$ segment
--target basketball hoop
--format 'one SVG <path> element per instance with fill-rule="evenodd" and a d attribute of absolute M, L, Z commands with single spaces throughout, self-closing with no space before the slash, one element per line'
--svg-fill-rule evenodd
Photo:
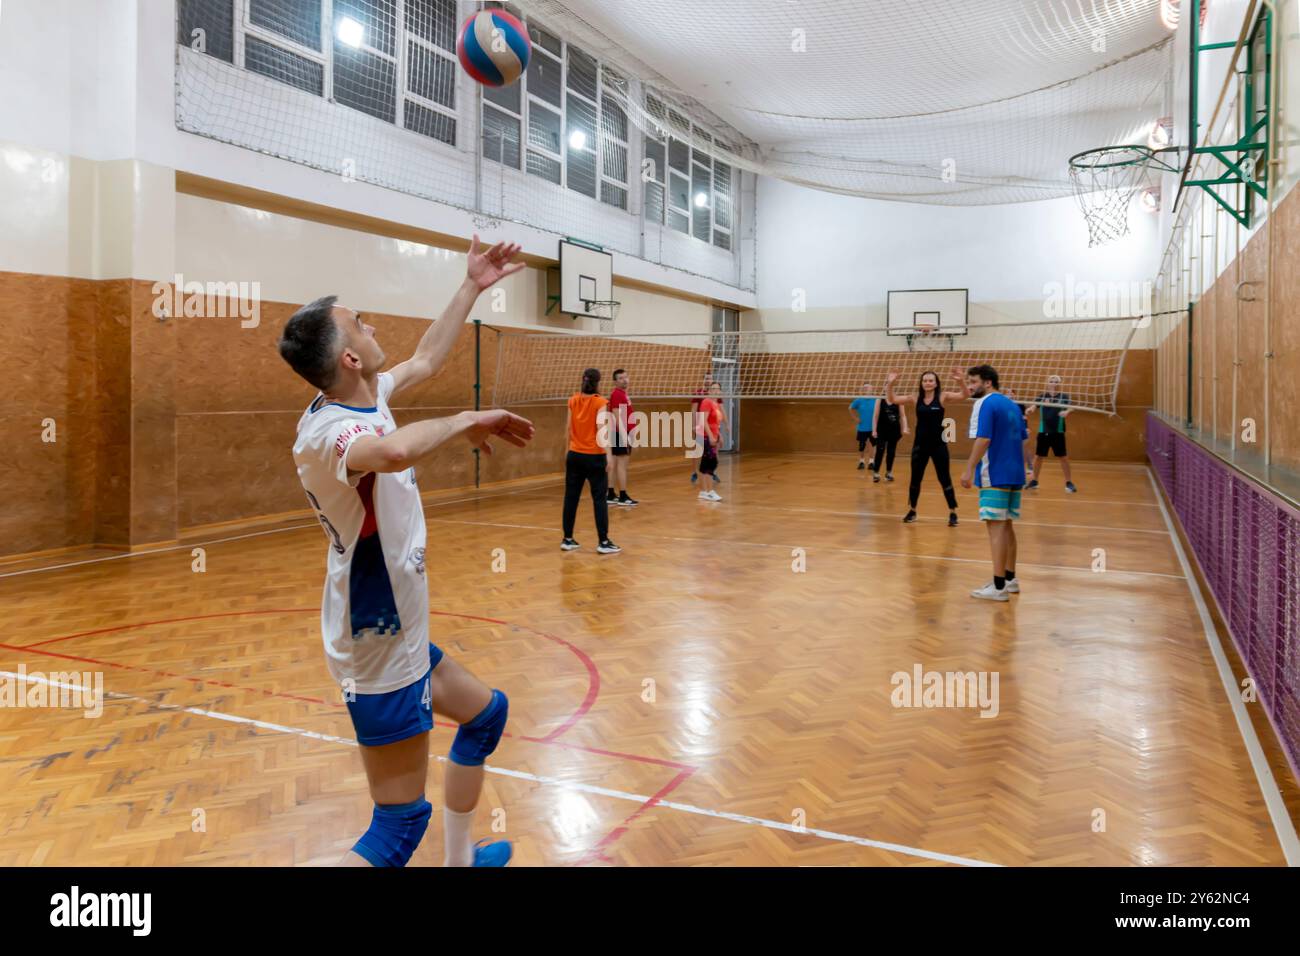
<path fill-rule="evenodd" d="M 1142 145 L 1121 145 L 1088 150 L 1072 156 L 1069 161 L 1069 172 L 1075 197 L 1084 215 L 1089 230 L 1089 248 L 1125 237 L 1129 234 L 1129 208 L 1136 193 L 1147 183 L 1146 170 L 1153 167 L 1171 172 L 1178 170 L 1157 158 L 1155 149 Z"/>
<path fill-rule="evenodd" d="M 941 334 L 937 325 L 930 323 L 920 323 L 912 326 L 912 331 L 906 335 L 909 351 L 942 351 L 945 343 L 941 340 L 946 339 L 947 350 L 952 351 L 954 346 L 952 333 Z"/>
<path fill-rule="evenodd" d="M 603 321 L 613 321 L 617 318 L 622 302 L 618 300 L 593 300 L 583 299 L 584 308 L 590 315 Z"/>

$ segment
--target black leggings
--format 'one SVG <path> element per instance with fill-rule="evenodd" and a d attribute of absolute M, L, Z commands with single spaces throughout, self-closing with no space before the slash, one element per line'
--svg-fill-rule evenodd
<path fill-rule="evenodd" d="M 942 488 L 948 505 L 951 510 L 957 510 L 957 501 L 950 474 L 949 461 L 949 452 L 946 444 L 940 443 L 935 448 L 922 443 L 918 443 L 913 446 L 911 453 L 911 475 L 909 491 L 909 507 L 914 511 L 918 501 L 923 476 L 928 462 L 933 460 L 937 477 Z"/>
<path fill-rule="evenodd" d="M 875 454 L 873 466 L 874 471 L 879 473 L 882 462 L 882 459 L 885 463 L 887 473 L 892 473 L 899 437 L 885 437 L 878 434 L 876 440 Z"/>
<path fill-rule="evenodd" d="M 566 457 L 566 474 L 563 513 L 563 533 L 566 540 L 573 537 L 576 514 L 584 483 L 589 482 L 595 515 L 596 527 L 600 543 L 608 539 L 608 521 L 606 456 L 602 454 L 587 454 L 569 451 Z"/>

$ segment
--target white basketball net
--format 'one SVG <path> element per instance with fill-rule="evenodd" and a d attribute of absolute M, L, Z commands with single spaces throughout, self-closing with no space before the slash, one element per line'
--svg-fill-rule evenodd
<path fill-rule="evenodd" d="M 1129 210 L 1135 195 L 1147 182 L 1146 164 L 1151 161 L 1151 150 L 1138 146 L 1120 146 L 1092 151 L 1085 155 L 1077 156 L 1070 162 L 1070 174 L 1074 194 L 1087 222 L 1090 248 L 1117 240 L 1129 235 Z"/>

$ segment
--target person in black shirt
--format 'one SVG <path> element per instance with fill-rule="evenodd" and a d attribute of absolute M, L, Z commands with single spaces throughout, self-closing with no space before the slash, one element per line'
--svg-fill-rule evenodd
<path fill-rule="evenodd" d="M 906 414 L 897 404 L 890 404 L 883 401 L 877 402 L 876 417 L 876 426 L 874 435 L 875 449 L 874 460 L 870 467 L 873 472 L 873 482 L 879 482 L 882 462 L 885 468 L 887 481 L 894 481 L 892 473 L 898 443 L 903 435 L 909 434 L 909 426 Z"/>
<path fill-rule="evenodd" d="M 1038 478 L 1043 464 L 1049 452 L 1056 455 L 1062 464 L 1066 493 L 1076 493 L 1078 489 L 1071 480 L 1071 470 L 1066 445 L 1066 418 L 1070 413 L 1069 405 L 1071 396 L 1061 391 L 1062 379 L 1057 375 L 1051 375 L 1048 380 L 1047 390 L 1038 396 L 1035 404 L 1030 405 L 1027 411 L 1032 412 L 1037 409 L 1039 414 L 1036 454 L 1033 465 L 1032 477 L 1026 489 L 1038 488 Z"/>
<path fill-rule="evenodd" d="M 948 448 L 943 436 L 945 414 L 944 401 L 963 401 L 968 397 L 962 374 L 959 369 L 952 374 L 963 383 L 960 390 L 941 392 L 938 374 L 929 370 L 920 376 L 917 395 L 897 395 L 892 387 L 899 377 L 899 372 L 891 371 L 886 380 L 886 403 L 900 406 L 914 405 L 916 409 L 916 431 L 911 453 L 911 474 L 909 492 L 909 511 L 902 520 L 906 523 L 914 522 L 917 517 L 916 507 L 926 466 L 930 461 L 934 461 L 935 471 L 950 511 L 948 526 L 957 526 L 957 502 L 950 473 Z"/>

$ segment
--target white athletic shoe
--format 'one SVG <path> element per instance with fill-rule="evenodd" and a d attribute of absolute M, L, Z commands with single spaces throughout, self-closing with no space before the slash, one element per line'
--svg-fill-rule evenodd
<path fill-rule="evenodd" d="M 971 592 L 971 596 L 975 598 L 989 600 L 1006 602 L 1009 601 L 1009 597 L 1005 589 L 1001 590 L 996 589 L 994 582 L 990 581 L 984 586 Z"/>
<path fill-rule="evenodd" d="M 719 493 L 715 490 L 710 490 L 709 494 L 711 499 L 716 502 L 720 502 L 723 500 Z"/>
<path fill-rule="evenodd" d="M 699 492 L 698 497 L 700 500 L 709 501 L 713 500 L 711 491 L 704 490 Z"/>
<path fill-rule="evenodd" d="M 1007 581 L 1005 585 L 1005 589 L 1008 593 L 1017 594 L 1021 593 L 1018 579 L 1012 579 L 1014 580 Z"/>

